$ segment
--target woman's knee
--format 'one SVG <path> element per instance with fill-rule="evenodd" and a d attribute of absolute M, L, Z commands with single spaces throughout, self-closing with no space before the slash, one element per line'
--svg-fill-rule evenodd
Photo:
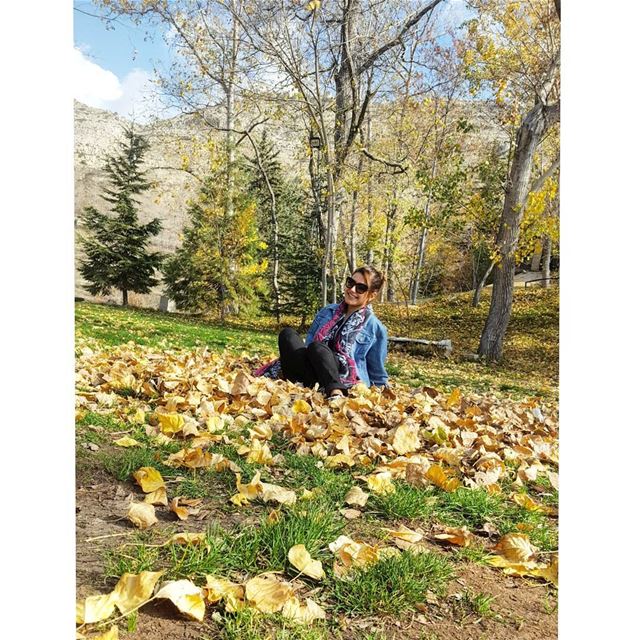
<path fill-rule="evenodd" d="M 298 338 L 299 340 L 299 336 L 293 328 L 289 327 L 284 327 L 280 332 L 278 336 L 278 342 L 280 346 L 284 343 L 289 343 L 293 339 Z"/>
<path fill-rule="evenodd" d="M 322 342 L 318 341 L 314 341 L 308 346 L 308 350 L 312 352 L 319 352 L 326 348 L 326 345 Z"/>

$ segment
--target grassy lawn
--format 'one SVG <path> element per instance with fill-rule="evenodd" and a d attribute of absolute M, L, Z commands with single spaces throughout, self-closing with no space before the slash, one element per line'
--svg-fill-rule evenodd
<path fill-rule="evenodd" d="M 463 359 L 464 352 L 475 348 L 489 302 L 472 310 L 467 294 L 439 298 L 417 308 L 387 305 L 377 310 L 392 334 L 454 341 L 454 355 L 448 358 L 391 351 L 387 365 L 395 385 L 391 394 L 353 396 L 341 407 L 329 408 L 318 393 L 260 379 L 252 389 L 232 390 L 238 371 L 275 353 L 277 329 L 269 319 L 237 320 L 223 325 L 186 315 L 77 303 L 78 407 L 76 417 L 76 459 L 80 514 L 88 513 L 79 542 L 78 561 L 100 562 L 100 578 L 85 586 L 91 594 L 106 594 L 126 572 L 163 571 L 163 580 L 187 580 L 201 588 L 213 577 L 241 585 L 267 571 L 293 587 L 301 603 L 309 597 L 326 612 L 326 618 L 301 626 L 279 612 L 262 614 L 251 608 L 229 609 L 223 600 L 207 604 L 207 616 L 193 637 L 238 639 L 271 637 L 306 640 L 402 637 L 407 640 L 454 637 L 460 628 L 472 623 L 488 637 L 518 637 L 518 605 L 550 638 L 555 634 L 555 586 L 537 581 L 537 590 L 511 589 L 507 599 L 496 585 L 508 578 L 489 561 L 496 556 L 496 542 L 506 536 L 528 539 L 543 567 L 558 549 L 555 439 L 557 435 L 557 291 L 518 290 L 503 364 L 492 368 Z M 195 500 L 198 508 L 183 522 L 166 503 L 155 505 L 159 520 L 148 529 L 138 530 L 120 513 L 111 512 L 104 495 L 128 495 L 138 503 L 145 498 L 133 474 L 142 468 L 157 470 L 166 484 L 167 500 Z M 151 622 L 144 608 L 117 621 L 122 638 L 172 637 L 181 622 L 177 613 L 152 622 L 163 627 L 147 636 Z M 246 495 L 258 473 L 260 482 L 295 496 L 295 501 L 237 500 L 237 495 Z M 319 579 L 304 575 L 289 560 L 289 550 L 301 544 L 325 571 Z M 212 461 L 195 467 L 171 463 L 172 457 L 198 449 Z M 468 536 L 467 543 L 442 543 L 435 533 Z M 172 537 L 185 532 L 202 534 L 198 543 L 186 544 Z M 401 425 L 414 430 L 420 441 L 396 439 Z M 497 468 L 500 477 L 485 487 L 474 481 Z M 346 501 L 355 487 L 369 495 L 361 504 Z M 548 421 L 535 423 L 531 408 L 542 407 Z M 168 413 L 181 419 L 176 429 L 160 419 Z M 136 441 L 131 447 L 117 445 L 124 435 Z M 443 476 L 426 475 L 425 460 Z M 428 635 L 416 615 L 434 626 Z M 110 529 L 91 530 L 99 522 L 110 523 Z M 90 502 L 91 490 L 101 491 L 98 501 Z M 387 473 L 387 487 L 375 483 Z M 339 539 L 352 541 L 332 550 Z M 419 536 L 407 544 L 402 535 Z M 536 577 L 517 578 L 525 585 Z"/>
<path fill-rule="evenodd" d="M 557 399 L 559 339 L 558 287 L 547 289 L 516 289 L 512 317 L 506 338 L 503 363 L 492 366 L 465 360 L 465 354 L 476 351 L 489 306 L 489 294 L 485 293 L 478 308 L 471 307 L 471 293 L 440 296 L 412 308 L 401 304 L 376 305 L 376 312 L 392 335 L 437 340 L 447 338 L 452 339 L 454 350 L 451 358 L 412 353 L 391 348 L 387 363 L 387 370 L 393 380 L 413 387 L 428 386 L 447 392 L 457 387 L 466 392 L 489 393 L 517 398 L 532 396 L 552 400 Z M 76 306 L 76 334 L 103 348 L 129 342 L 164 349 L 190 349 L 205 346 L 214 351 L 227 350 L 234 353 L 265 357 L 275 355 L 277 350 L 277 328 L 270 317 L 231 319 L 225 325 L 185 315 L 78 302 Z M 297 318 L 287 318 L 282 323 L 298 327 Z"/>

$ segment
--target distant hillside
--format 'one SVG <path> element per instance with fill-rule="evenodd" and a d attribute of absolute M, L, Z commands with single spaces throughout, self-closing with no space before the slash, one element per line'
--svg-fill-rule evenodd
<path fill-rule="evenodd" d="M 145 222 L 155 217 L 162 221 L 163 229 L 153 242 L 152 248 L 167 253 L 173 252 L 180 242 L 180 235 L 187 220 L 187 202 L 197 192 L 197 181 L 189 173 L 180 170 L 183 155 L 189 155 L 193 139 L 203 141 L 212 135 L 220 139 L 223 134 L 206 127 L 196 115 L 184 115 L 142 126 L 136 128 L 150 141 L 150 149 L 145 158 L 149 179 L 158 185 L 141 196 L 140 219 Z M 74 109 L 75 152 L 74 157 L 76 238 L 83 231 L 78 217 L 86 206 L 92 205 L 104 211 L 107 205 L 100 196 L 108 183 L 103 168 L 106 155 L 115 151 L 127 121 L 114 113 L 75 102 Z M 281 119 L 270 121 L 269 133 L 280 152 L 280 159 L 289 174 L 306 175 L 308 159 L 302 143 L 305 139 L 304 124 L 301 117 L 288 119 Z M 505 137 L 488 114 L 483 113 L 483 106 L 478 103 L 461 103 L 459 112 L 476 125 L 474 133 L 470 134 L 468 156 L 472 157 L 478 144 Z M 129 293 L 129 301 L 132 306 L 159 308 L 162 291 L 159 285 L 148 295 Z M 92 296 L 84 289 L 82 277 L 76 268 L 76 296 L 92 301 L 121 303 L 120 293 L 116 292 L 109 296 Z M 82 249 L 76 244 L 76 266 Z M 247 147 L 239 149 L 240 153 L 251 153 Z M 384 126 L 384 122 L 377 122 L 376 126 Z"/>

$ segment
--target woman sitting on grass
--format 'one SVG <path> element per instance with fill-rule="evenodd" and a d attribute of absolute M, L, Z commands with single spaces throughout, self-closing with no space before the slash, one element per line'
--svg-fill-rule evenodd
<path fill-rule="evenodd" d="M 362 266 L 346 279 L 343 302 L 336 304 L 329 304 L 318 312 L 310 328 L 304 344 L 296 331 L 289 327 L 282 330 L 278 339 L 280 358 L 258 369 L 254 374 L 300 382 L 312 388 L 317 382 L 329 399 L 338 398 L 347 394 L 350 387 L 360 382 L 368 385 L 385 386 L 389 378 L 384 365 L 387 353 L 387 330 L 375 315 L 370 304 L 376 297 L 384 282 L 384 276 L 372 266 Z"/>

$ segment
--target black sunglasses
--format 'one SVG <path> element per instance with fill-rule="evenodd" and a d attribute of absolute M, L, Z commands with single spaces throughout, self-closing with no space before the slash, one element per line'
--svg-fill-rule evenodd
<path fill-rule="evenodd" d="M 362 294 L 366 293 L 369 289 L 367 285 L 363 283 L 356 282 L 352 277 L 346 277 L 345 287 L 347 290 L 353 288 L 355 285 L 355 289 L 358 294 Z"/>

